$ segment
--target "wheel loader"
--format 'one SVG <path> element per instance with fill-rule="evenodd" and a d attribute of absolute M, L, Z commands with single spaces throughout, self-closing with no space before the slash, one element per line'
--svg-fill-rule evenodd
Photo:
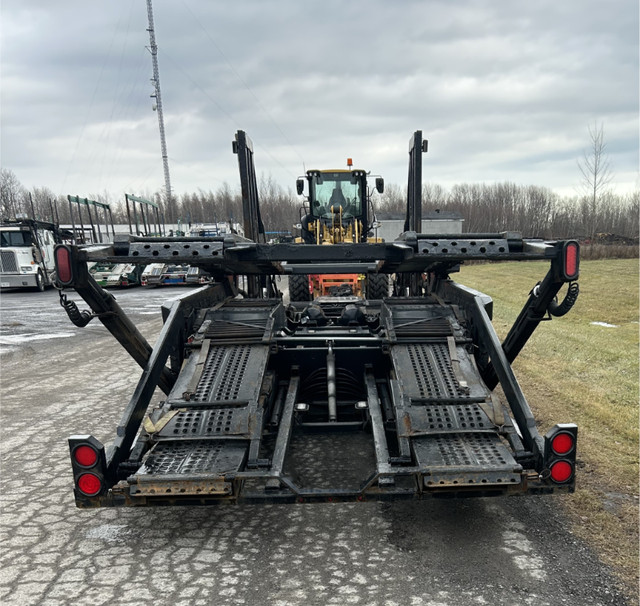
<path fill-rule="evenodd" d="M 349 169 L 321 170 L 309 170 L 304 178 L 299 178 L 296 183 L 298 195 L 303 195 L 306 180 L 308 194 L 301 215 L 299 227 L 301 234 L 296 240 L 297 244 L 334 245 L 349 243 L 381 242 L 373 233 L 375 225 L 371 195 L 368 185 L 369 174 L 363 170 L 351 169 L 352 161 L 348 158 Z M 349 273 L 345 274 L 293 274 L 288 277 L 290 301 L 309 301 L 326 295 L 347 297 L 352 296 L 379 299 L 388 295 L 389 277 L 384 274 Z M 378 193 L 384 192 L 384 179 L 378 175 L 375 179 L 375 188 Z"/>

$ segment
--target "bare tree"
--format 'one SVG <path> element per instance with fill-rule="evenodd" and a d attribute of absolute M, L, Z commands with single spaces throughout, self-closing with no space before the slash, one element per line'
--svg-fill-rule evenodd
<path fill-rule="evenodd" d="M 22 212 L 22 206 L 25 193 L 25 189 L 13 172 L 8 169 L 2 168 L 0 172 L 0 213 L 3 218 L 15 218 L 17 213 Z"/>
<path fill-rule="evenodd" d="M 585 193 L 583 209 L 585 224 L 588 234 L 592 239 L 595 235 L 597 230 L 597 221 L 599 208 L 608 189 L 609 184 L 613 178 L 610 162 L 607 156 L 603 125 L 594 124 L 588 128 L 591 141 L 590 147 L 584 151 L 583 156 L 577 163 L 582 175 L 582 186 Z"/>

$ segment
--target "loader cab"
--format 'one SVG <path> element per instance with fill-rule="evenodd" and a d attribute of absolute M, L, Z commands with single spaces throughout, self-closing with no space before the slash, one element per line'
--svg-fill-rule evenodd
<path fill-rule="evenodd" d="M 309 198 L 312 215 L 316 218 L 331 219 L 332 215 L 341 213 L 343 218 L 347 220 L 354 218 L 362 220 L 366 205 L 366 174 L 362 171 L 309 171 L 308 175 L 309 187 Z"/>
<path fill-rule="evenodd" d="M 370 194 L 367 185 L 369 175 L 366 171 L 358 169 L 336 169 L 332 170 L 308 170 L 305 178 L 299 178 L 296 183 L 298 195 L 303 195 L 305 188 L 305 179 L 308 184 L 307 204 L 301 211 L 301 241 L 308 243 L 366 242 L 371 229 L 372 213 Z M 375 177 L 375 189 L 381 194 L 384 190 L 384 182 L 382 177 Z"/>

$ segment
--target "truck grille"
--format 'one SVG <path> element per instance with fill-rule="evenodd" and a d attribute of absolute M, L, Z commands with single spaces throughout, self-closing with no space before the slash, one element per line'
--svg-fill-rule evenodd
<path fill-rule="evenodd" d="M 14 252 L 10 251 L 0 251 L 0 271 L 4 273 L 17 273 L 18 269 L 16 257 Z"/>

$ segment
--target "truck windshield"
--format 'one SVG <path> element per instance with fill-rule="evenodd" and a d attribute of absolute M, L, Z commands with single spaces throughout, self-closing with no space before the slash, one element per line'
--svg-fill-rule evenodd
<path fill-rule="evenodd" d="M 2 247 L 26 247 L 31 246 L 32 240 L 30 232 L 26 231 L 8 231 L 2 230 L 0 233 Z"/>
<path fill-rule="evenodd" d="M 313 215 L 319 217 L 330 215 L 332 205 L 334 212 L 338 212 L 341 206 L 343 215 L 357 217 L 362 215 L 362 195 L 360 179 L 354 178 L 350 172 L 324 172 L 311 176 L 311 189 L 312 211 Z"/>

